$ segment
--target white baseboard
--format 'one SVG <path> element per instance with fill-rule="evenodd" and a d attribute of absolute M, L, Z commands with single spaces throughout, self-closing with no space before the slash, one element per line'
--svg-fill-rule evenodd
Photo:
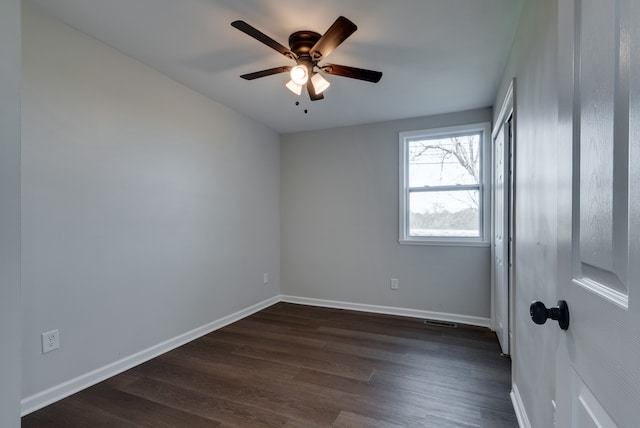
<path fill-rule="evenodd" d="M 372 305 L 308 298 L 285 295 L 279 295 L 170 339 L 134 354 L 55 386 L 25 398 L 21 399 L 21 417 L 127 370 L 152 359 L 169 351 L 257 312 L 281 301 L 290 303 L 375 313 L 445 321 L 484 327 L 490 327 L 490 319 L 486 318 L 403 308 Z M 529 428 L 530 425 L 520 425 Z"/>
<path fill-rule="evenodd" d="M 490 328 L 490 319 L 488 318 L 446 313 L 394 307 L 381 306 L 328 300 L 316 299 L 286 295 L 281 295 L 280 299 L 284 302 L 324 307 L 375 313 L 427 319 L 451 322 Z"/>
<path fill-rule="evenodd" d="M 63 383 L 28 397 L 21 400 L 21 417 L 28 414 L 118 374 L 178 347 L 248 316 L 281 301 L 280 296 L 276 296 L 202 326 L 151 347 Z"/>
<path fill-rule="evenodd" d="M 529 420 L 523 403 L 518 389 L 516 384 L 512 384 L 512 390 L 510 395 L 514 409 L 518 422 L 520 428 L 531 428 L 531 424 Z"/>

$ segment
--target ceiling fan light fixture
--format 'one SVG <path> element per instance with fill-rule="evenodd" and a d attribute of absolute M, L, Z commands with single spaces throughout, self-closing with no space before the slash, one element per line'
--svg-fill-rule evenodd
<path fill-rule="evenodd" d="M 301 95 L 303 86 L 296 83 L 292 80 L 290 80 L 285 86 L 292 92 L 297 95 Z"/>
<path fill-rule="evenodd" d="M 291 79 L 294 83 L 301 86 L 306 84 L 309 78 L 309 72 L 304 65 L 297 65 L 292 68 L 290 73 Z"/>
<path fill-rule="evenodd" d="M 330 82 L 325 79 L 320 73 L 317 73 L 312 76 L 311 81 L 313 85 L 316 94 L 320 94 L 324 92 L 330 85 Z"/>
<path fill-rule="evenodd" d="M 296 31 L 290 35 L 288 41 L 289 47 L 284 46 L 256 28 L 241 20 L 232 21 L 231 25 L 252 38 L 283 55 L 290 60 L 295 61 L 296 66 L 279 66 L 239 76 L 247 81 L 278 74 L 289 72 L 292 80 L 285 85 L 288 89 L 298 96 L 305 90 L 305 85 L 311 101 L 316 101 L 324 98 L 323 93 L 331 84 L 318 72 L 376 83 L 382 78 L 382 72 L 341 65 L 324 63 L 325 58 L 345 41 L 358 28 L 355 24 L 343 16 L 339 16 L 324 34 L 320 34 L 313 31 L 306 30 Z M 321 60 L 324 65 L 317 65 Z"/>

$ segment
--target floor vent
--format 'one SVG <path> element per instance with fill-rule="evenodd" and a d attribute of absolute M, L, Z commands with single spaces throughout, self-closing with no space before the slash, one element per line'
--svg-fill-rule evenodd
<path fill-rule="evenodd" d="M 424 322 L 425 325 L 429 325 L 436 326 L 452 328 L 457 328 L 457 323 L 450 322 L 437 320 L 425 319 Z"/>

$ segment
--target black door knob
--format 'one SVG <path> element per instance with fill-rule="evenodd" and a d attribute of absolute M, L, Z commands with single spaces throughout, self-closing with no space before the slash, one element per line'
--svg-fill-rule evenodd
<path fill-rule="evenodd" d="M 548 318 L 555 320 L 557 320 L 559 325 L 562 330 L 567 330 L 569 326 L 569 312 L 567 303 L 563 300 L 559 300 L 556 307 L 548 308 L 540 301 L 535 301 L 530 304 L 530 314 L 534 323 L 539 324 L 544 324 Z"/>

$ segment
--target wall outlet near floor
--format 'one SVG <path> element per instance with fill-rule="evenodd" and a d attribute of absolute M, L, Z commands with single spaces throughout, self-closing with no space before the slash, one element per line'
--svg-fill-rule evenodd
<path fill-rule="evenodd" d="M 43 354 L 54 350 L 59 348 L 59 332 L 57 329 L 48 332 L 42 333 L 42 352 Z"/>
<path fill-rule="evenodd" d="M 264 273 L 263 276 L 263 283 L 266 284 L 267 284 L 269 280 L 268 275 L 268 273 Z"/>
<path fill-rule="evenodd" d="M 392 278 L 390 282 L 390 288 L 393 290 L 398 290 L 398 279 L 394 278 Z"/>

